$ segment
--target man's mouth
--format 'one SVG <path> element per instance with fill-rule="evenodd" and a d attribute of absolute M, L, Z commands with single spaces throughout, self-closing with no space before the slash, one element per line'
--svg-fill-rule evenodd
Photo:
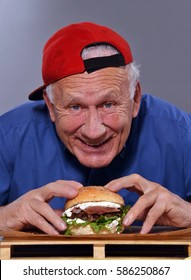
<path fill-rule="evenodd" d="M 81 140 L 83 144 L 87 145 L 88 146 L 93 148 L 97 148 L 102 146 L 108 142 L 110 142 L 108 141 L 112 138 L 109 138 L 106 140 L 94 143 L 88 142 Z"/>

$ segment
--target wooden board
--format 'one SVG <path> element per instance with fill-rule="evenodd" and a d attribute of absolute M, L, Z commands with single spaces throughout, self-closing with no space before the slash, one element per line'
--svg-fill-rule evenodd
<path fill-rule="evenodd" d="M 12 259 L 12 249 L 16 246 L 27 246 L 46 245 L 50 245 L 54 246 L 59 245 L 65 245 L 69 246 L 76 245 L 84 245 L 88 246 L 88 244 L 93 246 L 92 258 L 97 259 L 102 259 L 106 258 L 106 249 L 105 249 L 107 245 L 131 245 L 135 246 L 140 245 L 150 246 L 149 249 L 153 245 L 159 245 L 161 246 L 166 245 L 177 246 L 181 245 L 187 247 L 187 257 L 191 257 L 191 228 L 185 229 L 178 229 L 166 227 L 155 227 L 151 233 L 143 235 L 139 233 L 140 227 L 132 227 L 123 234 L 92 235 L 74 236 L 64 236 L 66 235 L 52 236 L 37 232 L 24 232 L 14 231 L 0 232 L 0 239 L 1 259 Z M 142 248 L 138 246 L 138 251 L 142 250 Z M 49 257 L 48 252 L 46 257 Z"/>

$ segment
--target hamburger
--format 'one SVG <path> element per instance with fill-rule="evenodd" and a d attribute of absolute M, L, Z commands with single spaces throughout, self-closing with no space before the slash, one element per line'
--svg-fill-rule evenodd
<path fill-rule="evenodd" d="M 103 187 L 97 186 L 90 186 L 86 187 L 82 187 L 79 191 L 78 195 L 73 199 L 67 201 L 65 205 L 65 210 L 62 215 L 62 219 L 66 222 L 67 226 L 67 230 L 65 232 L 66 235 L 73 235 L 96 234 L 106 234 L 121 233 L 124 229 L 122 222 L 124 217 L 128 211 L 130 207 L 129 206 L 125 207 L 125 204 L 123 199 L 120 195 L 109 190 Z"/>

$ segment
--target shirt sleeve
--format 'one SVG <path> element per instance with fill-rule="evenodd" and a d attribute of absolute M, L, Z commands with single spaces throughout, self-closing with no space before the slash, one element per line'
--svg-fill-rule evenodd
<path fill-rule="evenodd" d="M 187 199 L 191 202 L 191 127 L 189 127 L 184 133 L 183 137 L 182 138 L 183 163 L 184 173 L 185 187 L 185 191 Z"/>
<path fill-rule="evenodd" d="M 5 135 L 0 127 L 0 206 L 6 205 L 8 200 L 9 195 L 9 191 L 11 182 L 11 168 L 11 155 L 8 143 L 8 138 L 7 140 L 6 133 Z"/>

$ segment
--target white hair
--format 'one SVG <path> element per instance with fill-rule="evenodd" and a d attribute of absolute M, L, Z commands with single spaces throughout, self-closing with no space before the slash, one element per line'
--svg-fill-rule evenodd
<path fill-rule="evenodd" d="M 53 88 L 53 84 L 49 84 L 46 88 L 46 94 L 52 104 L 54 104 L 54 99 Z"/>
<path fill-rule="evenodd" d="M 102 45 L 97 45 L 88 47 L 83 50 L 81 55 L 83 60 L 85 60 L 91 58 L 109 56 L 114 55 L 119 53 L 119 51 L 117 49 L 110 45 L 106 44 L 100 44 Z M 130 98 L 132 98 L 134 97 L 135 89 L 136 86 L 140 75 L 140 72 L 138 67 L 134 62 L 129 64 L 124 67 L 127 71 L 127 76 L 129 83 L 129 88 Z M 53 86 L 53 84 L 51 84 L 46 87 L 46 93 L 51 103 L 54 103 Z"/>
<path fill-rule="evenodd" d="M 101 45 L 96 45 L 84 48 L 81 55 L 83 60 L 84 60 L 97 57 L 101 57 L 114 55 L 119 53 L 119 51 L 115 48 L 112 46 L 108 44 L 99 44 Z"/>
<path fill-rule="evenodd" d="M 125 66 L 125 68 L 127 71 L 127 77 L 129 81 L 129 88 L 130 98 L 134 99 L 133 98 L 135 93 L 135 88 L 137 84 L 139 79 L 140 73 L 138 66 L 133 62 L 134 63 L 131 63 Z"/>

